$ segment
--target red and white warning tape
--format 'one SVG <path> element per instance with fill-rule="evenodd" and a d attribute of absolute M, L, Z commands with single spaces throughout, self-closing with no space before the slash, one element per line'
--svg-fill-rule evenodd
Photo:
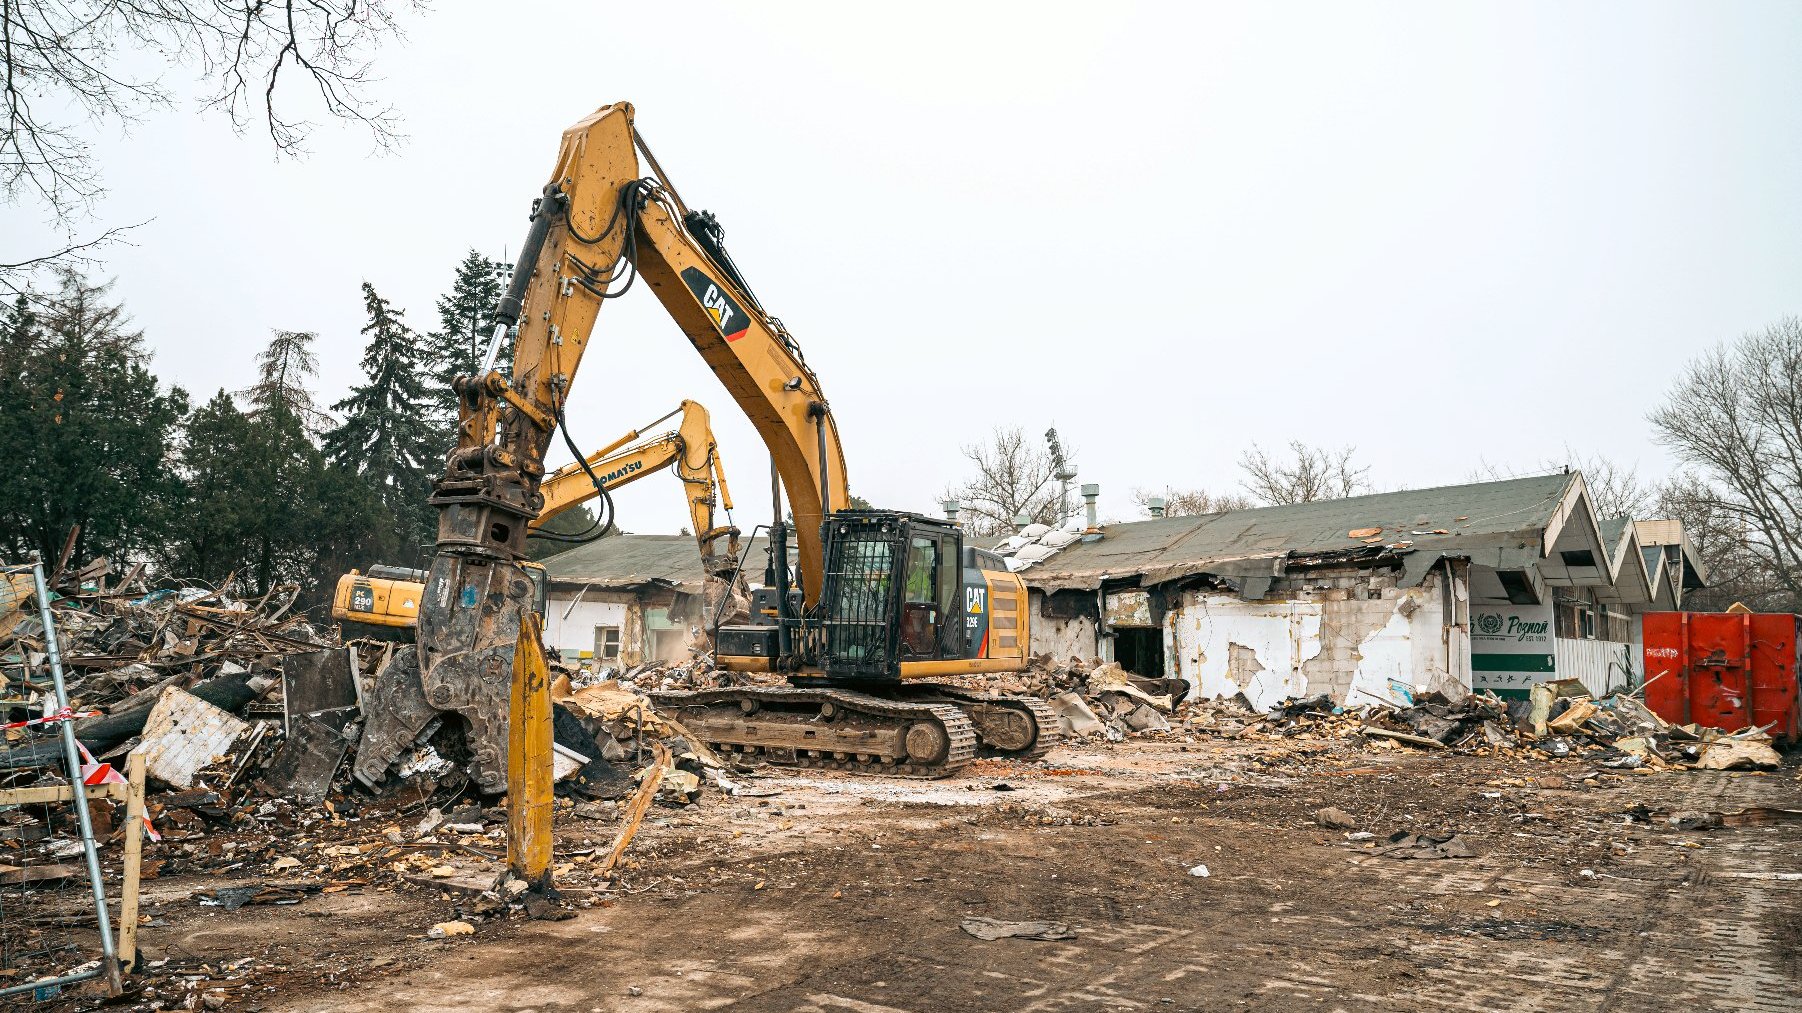
<path fill-rule="evenodd" d="M 66 707 L 41 717 L 33 718 L 0 725 L 0 730 L 11 730 L 40 725 L 51 724 L 91 717 L 101 716 L 102 712 L 97 711 L 77 712 L 70 708 Z"/>
<path fill-rule="evenodd" d="M 76 746 L 83 763 L 80 767 L 83 784 L 87 786 L 128 783 L 127 779 L 109 764 L 96 761 L 85 745 L 77 741 Z M 51 724 L 102 715 L 99 711 L 78 712 L 66 707 L 42 717 L 0 725 L 0 730 L 9 730 L 38 725 Z M 161 838 L 147 813 L 143 817 L 145 833 L 152 842 L 160 842 Z"/>

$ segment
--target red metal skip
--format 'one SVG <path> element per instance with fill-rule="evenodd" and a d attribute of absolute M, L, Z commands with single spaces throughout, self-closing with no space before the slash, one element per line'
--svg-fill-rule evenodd
<path fill-rule="evenodd" d="M 1791 614 L 1655 612 L 1643 615 L 1646 704 L 1667 721 L 1729 730 L 1768 725 L 1772 737 L 1796 743 L 1802 736 L 1802 707 L 1798 707 L 1798 616 Z"/>

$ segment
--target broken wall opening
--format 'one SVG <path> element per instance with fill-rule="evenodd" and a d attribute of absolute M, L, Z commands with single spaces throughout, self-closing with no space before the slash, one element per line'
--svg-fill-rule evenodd
<path fill-rule="evenodd" d="M 1165 652 L 1162 631 L 1154 627 L 1119 627 L 1114 630 L 1114 660 L 1128 672 L 1147 678 L 1160 679 L 1164 677 L 1165 667 Z"/>

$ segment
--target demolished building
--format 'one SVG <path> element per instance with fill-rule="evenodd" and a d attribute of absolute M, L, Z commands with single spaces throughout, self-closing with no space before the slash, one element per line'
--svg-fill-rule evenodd
<path fill-rule="evenodd" d="M 1707 576 L 1676 522 L 1599 518 L 1580 472 L 1567 473 L 1202 515 L 1021 531 L 1001 545 L 1030 588 L 1034 654 L 1102 658 L 1146 678 L 1183 678 L 1203 697 L 1243 695 L 1257 708 L 1327 692 L 1339 703 L 1409 705 L 1418 695 L 1455 686 L 1523 697 L 1533 683 L 1575 677 L 1598 696 L 1638 680 L 1641 613 L 1680 608 L 1683 591 L 1703 585 Z"/>
<path fill-rule="evenodd" d="M 548 584 L 545 642 L 567 665 L 625 670 L 645 663 L 686 661 L 690 640 L 704 624 L 707 577 L 692 535 L 615 535 L 572 548 L 543 560 Z M 767 555 L 767 541 L 760 537 L 749 540 L 745 554 L 748 580 L 754 585 L 760 584 Z"/>

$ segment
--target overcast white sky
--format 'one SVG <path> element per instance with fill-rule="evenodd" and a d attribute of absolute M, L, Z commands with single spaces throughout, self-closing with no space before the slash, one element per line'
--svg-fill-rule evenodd
<path fill-rule="evenodd" d="M 265 141 L 186 106 L 95 142 L 111 191 L 99 215 L 108 224 L 155 218 L 107 263 L 165 378 L 203 397 L 246 385 L 271 328 L 318 330 L 326 402 L 356 380 L 365 278 L 424 328 L 464 249 L 515 252 L 565 126 L 610 100 L 633 100 L 642 130 L 690 205 L 716 211 L 755 291 L 800 339 L 836 410 L 854 490 L 879 505 L 935 512 L 939 491 L 967 471 L 957 449 L 999 425 L 1058 426 L 1112 518 L 1130 518 L 1134 486 L 1235 486 L 1237 457 L 1251 442 L 1354 444 L 1383 489 L 1465 481 L 1480 463 L 1527 468 L 1570 447 L 1664 471 L 1643 415 L 1685 360 L 1704 348 L 1798 311 L 1802 297 L 1802 6 L 1790 4 L 1059 4 L 488 3 L 441 0 L 378 65 L 411 140 L 397 155 L 376 158 L 354 130 L 322 130 L 304 163 L 275 162 Z M 743 527 L 767 519 L 767 457 L 750 427 L 647 290 L 606 307 L 569 415 L 578 442 L 593 447 L 691 397 L 712 407 Z M 675 482 L 649 479 L 617 497 L 627 530 L 673 533 L 685 520 Z M 0 254 L 49 243 L 34 210 L 4 209 Z"/>

